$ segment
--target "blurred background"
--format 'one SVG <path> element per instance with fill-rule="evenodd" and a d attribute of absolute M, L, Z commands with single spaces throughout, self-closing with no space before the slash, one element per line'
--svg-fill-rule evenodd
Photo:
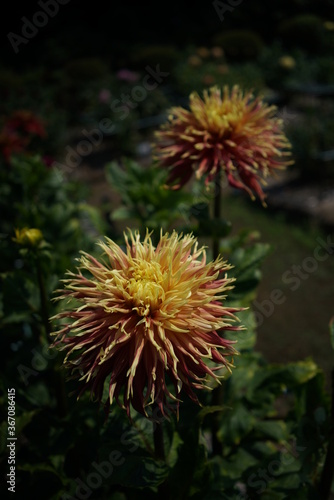
<path fill-rule="evenodd" d="M 34 142 L 35 151 L 39 151 L 69 179 L 75 179 L 85 186 L 85 199 L 104 213 L 110 231 L 120 231 L 126 222 L 110 216 L 120 203 L 116 187 L 106 182 L 104 164 L 127 156 L 149 165 L 153 132 L 166 118 L 166 110 L 173 105 L 187 106 L 189 92 L 202 90 L 216 84 L 220 86 L 238 84 L 264 96 L 268 103 L 276 105 L 292 145 L 295 164 L 267 186 L 267 209 L 228 189 L 224 190 L 224 216 L 232 222 L 233 231 L 248 226 L 258 231 L 257 238 L 272 245 L 272 251 L 263 264 L 263 277 L 258 290 L 258 305 L 267 298 L 273 289 L 281 289 L 287 299 L 259 323 L 258 347 L 272 360 L 292 360 L 312 355 L 328 374 L 331 364 L 327 326 L 334 309 L 333 254 L 299 278 L 292 266 L 302 266 L 305 259 L 312 257 L 319 237 L 326 239 L 333 233 L 334 217 L 334 1 L 290 0 L 224 2 L 169 2 L 165 8 L 151 0 L 142 4 L 127 1 L 108 5 L 101 2 L 85 3 L 74 0 L 62 3 L 42 1 L 38 2 L 19 2 L 6 6 L 6 15 L 2 17 L 1 38 L 0 98 L 2 126 L 16 110 L 29 110 L 42 119 L 47 133 Z M 287 271 L 301 281 L 296 290 L 282 278 Z M 150 82 L 150 90 L 143 87 L 145 81 Z"/>

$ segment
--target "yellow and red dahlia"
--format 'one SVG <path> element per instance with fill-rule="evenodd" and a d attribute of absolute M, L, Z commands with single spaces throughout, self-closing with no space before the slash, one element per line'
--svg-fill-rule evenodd
<path fill-rule="evenodd" d="M 260 184 L 265 184 L 265 178 L 274 173 L 276 169 L 281 169 L 292 163 L 285 158 L 290 155 L 290 144 L 282 130 L 282 120 L 275 117 L 276 107 L 268 105 L 250 92 L 244 94 L 236 84 L 230 91 L 226 85 L 222 91 L 216 86 L 204 92 L 203 101 L 197 93 L 190 94 L 189 110 L 179 107 L 171 108 L 168 120 L 156 134 L 155 152 L 162 165 L 171 171 L 167 182 L 177 190 L 188 181 L 195 171 L 197 179 L 205 175 L 207 183 L 211 182 L 220 168 L 225 173 L 230 186 L 246 190 L 253 199 L 255 193 L 263 200 L 265 196 Z"/>
<path fill-rule="evenodd" d="M 76 298 L 76 306 L 58 314 L 53 319 L 64 323 L 55 334 L 54 346 L 66 352 L 64 363 L 74 378 L 78 378 L 82 383 L 79 395 L 88 388 L 99 402 L 103 399 L 104 384 L 107 378 L 108 388 L 107 409 L 114 400 L 130 414 L 130 407 L 147 416 L 146 406 L 155 403 L 163 414 L 178 407 L 180 391 L 184 390 L 194 402 L 199 402 L 194 389 L 207 388 L 206 379 L 208 375 L 218 381 L 233 366 L 231 356 L 237 353 L 232 344 L 236 342 L 222 338 L 223 331 L 240 330 L 240 326 L 234 325 L 238 309 L 225 306 L 223 302 L 233 280 L 225 274 L 231 267 L 220 257 L 207 264 L 204 246 L 200 249 L 193 235 L 162 234 L 155 248 L 148 231 L 142 243 L 139 234 L 130 232 L 129 237 L 125 234 L 125 252 L 111 239 L 99 243 L 106 258 L 98 260 L 89 254 L 82 253 L 77 273 L 69 272 L 63 289 L 57 300 Z M 171 409 L 171 399 L 175 403 Z"/>

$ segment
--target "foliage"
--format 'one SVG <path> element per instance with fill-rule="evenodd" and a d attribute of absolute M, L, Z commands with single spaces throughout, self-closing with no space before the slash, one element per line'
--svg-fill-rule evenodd
<path fill-rule="evenodd" d="M 284 498 L 299 491 L 297 498 L 316 498 L 316 487 L 325 453 L 329 422 L 329 401 L 324 389 L 323 374 L 311 359 L 286 365 L 270 365 L 254 349 L 256 338 L 256 325 L 252 311 L 248 308 L 240 319 L 248 329 L 241 333 L 238 342 L 239 355 L 235 360 L 236 367 L 231 376 L 225 380 L 222 406 L 210 407 L 210 393 L 199 395 L 204 408 L 197 407 L 186 397 L 182 403 L 178 420 L 174 417 L 169 421 L 159 418 L 163 426 L 166 461 L 155 459 L 152 435 L 153 423 L 133 412 L 133 426 L 126 420 L 122 410 L 114 406 L 107 422 L 98 407 L 85 396 L 78 401 L 69 395 L 74 386 L 70 381 L 64 383 L 59 366 L 61 359 L 54 358 L 43 341 L 38 340 L 37 322 L 28 328 L 30 311 L 15 319 L 23 328 L 17 332 L 15 344 L 8 338 L 2 341 L 10 347 L 10 359 L 2 388 L 15 386 L 17 398 L 17 434 L 21 437 L 17 443 L 17 493 L 22 494 L 28 487 L 31 492 L 48 491 L 48 498 L 79 498 L 84 493 L 92 499 L 120 498 L 125 499 L 156 498 L 164 492 L 165 498 L 232 498 Z M 251 305 L 261 276 L 260 265 L 269 249 L 266 245 L 252 242 L 249 234 L 244 233 L 239 236 L 225 240 L 225 253 L 234 265 L 237 279 L 239 284 L 230 298 L 232 304 Z M 219 416 L 219 437 L 224 449 L 220 455 L 212 453 L 211 416 Z M 23 292 L 25 278 L 16 284 Z M 6 391 L 2 398 L 5 407 Z"/>
<path fill-rule="evenodd" d="M 294 47 L 298 47 L 312 53 L 318 53 L 322 51 L 324 47 L 326 32 L 323 21 L 322 19 L 315 15 L 307 14 L 302 14 L 285 20 L 280 23 L 277 29 L 277 34 L 282 40 L 285 46 L 289 48 Z"/>
<path fill-rule="evenodd" d="M 146 228 L 157 231 L 161 228 L 165 231 L 172 229 L 175 222 L 183 213 L 186 217 L 189 211 L 188 205 L 191 198 L 191 194 L 166 189 L 165 184 L 167 176 L 166 171 L 158 168 L 154 165 L 146 167 L 142 166 L 135 161 L 125 158 L 123 158 L 123 165 L 113 162 L 106 165 L 106 177 L 112 188 L 116 190 L 121 196 L 122 203 L 111 215 L 113 221 L 126 221 L 142 231 Z"/>
<path fill-rule="evenodd" d="M 222 47 L 229 61 L 238 61 L 256 59 L 263 47 L 263 42 L 258 34 L 250 30 L 235 30 L 227 31 L 225 30 L 214 37 L 214 43 Z"/>
<path fill-rule="evenodd" d="M 140 44 L 133 49 L 130 59 L 131 66 L 142 71 L 147 65 L 155 67 L 158 63 L 163 71 L 172 71 L 180 56 L 180 53 L 174 45 L 169 45 L 165 44 L 161 45 L 157 44 L 151 45 Z"/>
<path fill-rule="evenodd" d="M 280 42 L 277 41 L 265 47 L 261 52 L 258 59 L 258 64 L 263 76 L 264 80 L 268 86 L 281 92 L 287 89 L 300 86 L 305 88 L 312 85 L 321 85 L 325 87 L 334 83 L 334 70 L 333 61 L 331 57 L 323 53 L 314 55 L 308 53 L 297 47 L 285 48 Z"/>

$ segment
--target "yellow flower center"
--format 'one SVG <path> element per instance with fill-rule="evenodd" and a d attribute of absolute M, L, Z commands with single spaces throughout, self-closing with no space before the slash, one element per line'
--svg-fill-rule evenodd
<path fill-rule="evenodd" d="M 131 277 L 127 286 L 127 291 L 131 296 L 136 310 L 140 316 L 146 316 L 158 308 L 163 300 L 165 293 L 163 286 L 164 274 L 162 273 L 160 264 L 156 262 L 141 261 L 139 262 L 135 262 L 131 269 Z"/>

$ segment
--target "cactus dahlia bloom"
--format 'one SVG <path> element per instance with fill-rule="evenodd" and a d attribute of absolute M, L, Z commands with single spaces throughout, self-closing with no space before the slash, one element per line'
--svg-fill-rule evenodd
<path fill-rule="evenodd" d="M 290 144 L 282 131 L 282 121 L 274 116 L 277 107 L 265 105 L 258 97 L 254 98 L 251 92 L 244 94 L 237 85 L 230 90 L 225 86 L 222 93 L 218 87 L 213 87 L 208 91 L 204 91 L 204 100 L 196 93 L 190 94 L 190 110 L 179 107 L 172 107 L 168 122 L 156 133 L 157 141 L 155 147 L 156 156 L 164 166 L 170 169 L 168 184 L 172 184 L 174 189 L 178 189 L 190 179 L 194 170 L 198 179 L 206 175 L 206 183 L 211 182 L 219 169 L 225 172 L 230 185 L 247 191 L 254 200 L 254 192 L 263 200 L 265 196 L 260 183 L 265 184 L 264 179 L 275 171 L 293 163 L 283 158 L 290 155 Z"/>
<path fill-rule="evenodd" d="M 110 239 L 98 244 L 104 250 L 105 261 L 100 261 L 83 252 L 77 274 L 69 272 L 64 289 L 56 300 L 73 298 L 77 300 L 77 307 L 58 314 L 53 319 L 67 318 L 61 329 L 53 334 L 56 338 L 53 346 L 66 352 L 64 363 L 74 378 L 79 378 L 82 383 L 80 394 L 86 389 L 90 389 L 92 395 L 101 402 L 106 378 L 108 382 L 107 410 L 114 400 L 130 414 L 130 406 L 147 417 L 146 407 L 154 402 L 164 414 L 178 407 L 181 388 L 195 401 L 199 402 L 193 389 L 207 388 L 205 381 L 207 374 L 217 380 L 233 366 L 227 358 L 237 353 L 232 345 L 236 342 L 225 339 L 220 335 L 225 331 L 241 329 L 233 324 L 237 319 L 234 314 L 238 309 L 224 306 L 222 302 L 233 281 L 225 272 L 231 268 L 219 257 L 213 262 L 206 263 L 205 248 L 198 249 L 196 239 L 191 235 L 180 236 L 174 231 L 170 236 L 161 234 L 159 242 L 155 248 L 148 232 L 141 243 L 139 233 L 125 235 L 126 252 Z M 171 382 L 170 391 L 167 386 L 167 381 Z M 169 403 L 174 400 L 173 409 Z"/>

